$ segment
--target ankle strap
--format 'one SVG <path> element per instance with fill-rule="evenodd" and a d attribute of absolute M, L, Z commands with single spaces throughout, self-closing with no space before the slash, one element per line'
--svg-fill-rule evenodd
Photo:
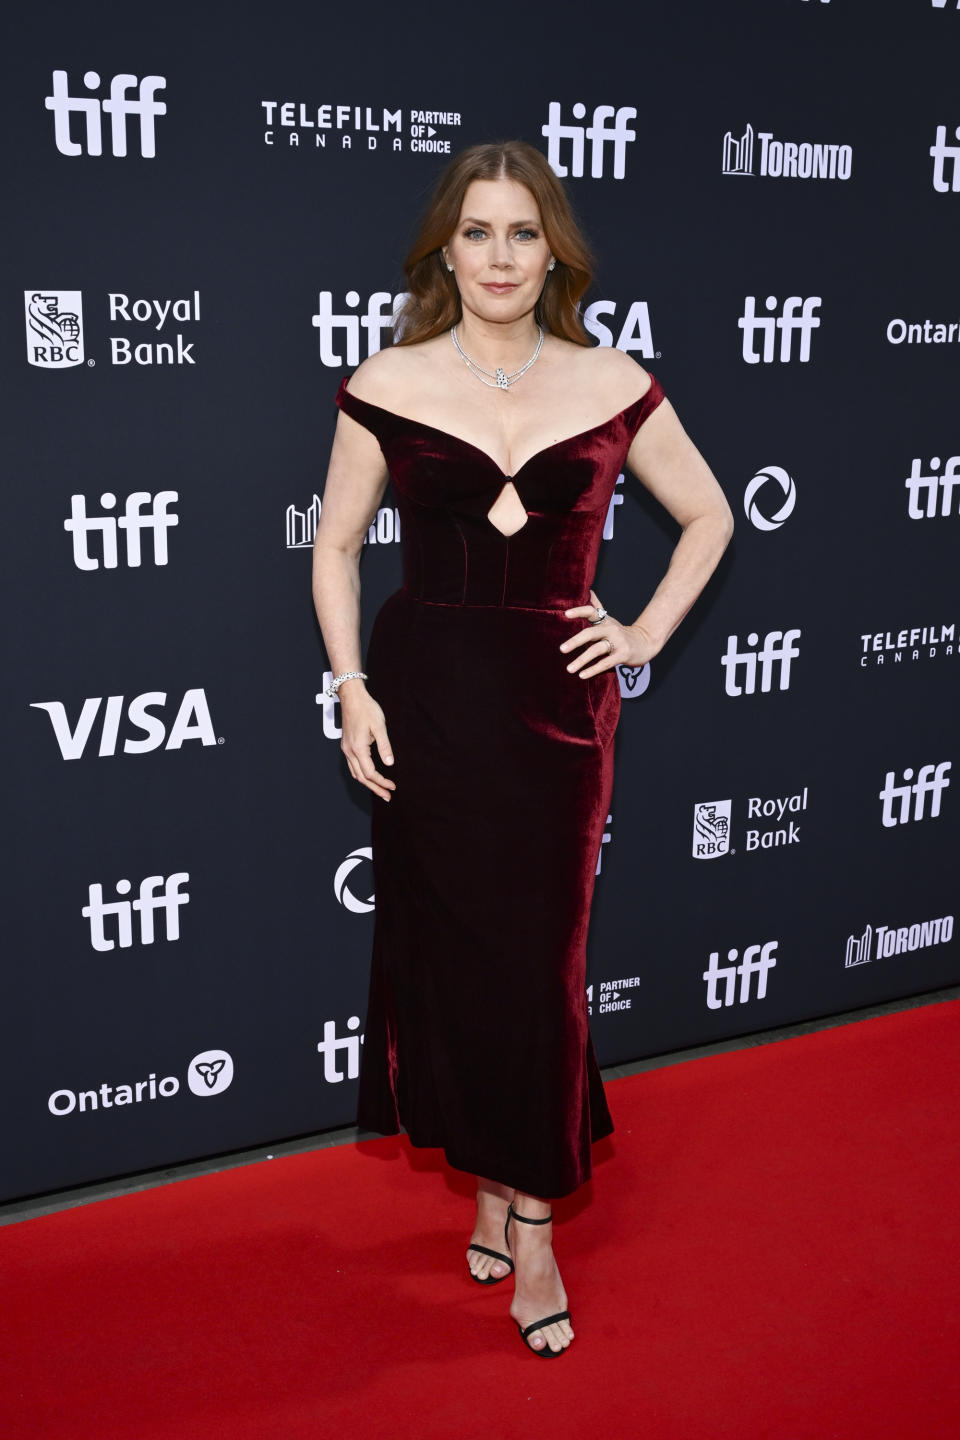
<path fill-rule="evenodd" d="M 529 1224 L 540 1225 L 548 1223 L 552 1220 L 553 1216 L 552 1212 L 546 1217 L 539 1219 L 535 1219 L 519 1214 L 514 1208 L 511 1201 L 508 1206 L 508 1214 L 518 1221 Z"/>

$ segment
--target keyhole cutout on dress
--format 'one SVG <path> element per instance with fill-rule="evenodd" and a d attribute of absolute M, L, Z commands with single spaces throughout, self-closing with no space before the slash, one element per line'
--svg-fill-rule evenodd
<path fill-rule="evenodd" d="M 488 521 L 503 535 L 508 537 L 518 532 L 527 523 L 529 516 L 512 481 L 507 480 L 487 514 Z"/>

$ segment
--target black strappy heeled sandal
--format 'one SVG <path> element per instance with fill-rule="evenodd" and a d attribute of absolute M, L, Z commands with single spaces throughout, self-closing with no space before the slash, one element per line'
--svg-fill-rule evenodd
<path fill-rule="evenodd" d="M 523 1328 L 515 1321 L 522 1340 L 536 1355 L 551 1358 L 563 1354 L 564 1347 L 554 1351 L 546 1341 L 541 1349 L 530 1344 L 528 1336 L 535 1331 L 558 1321 L 571 1318 L 569 1310 L 565 1310 L 534 1322 Z M 508 1206 L 507 1219 L 505 1229 L 505 1242 L 509 1248 L 508 1230 L 511 1216 L 515 1219 L 524 1223 L 540 1225 L 550 1222 L 553 1217 L 552 1213 L 545 1218 L 535 1219 L 521 1215 L 515 1211 L 511 1202 Z"/>

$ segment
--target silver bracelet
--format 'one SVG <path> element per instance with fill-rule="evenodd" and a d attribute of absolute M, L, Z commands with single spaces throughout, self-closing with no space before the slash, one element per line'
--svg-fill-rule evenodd
<path fill-rule="evenodd" d="M 368 678 L 365 672 L 357 671 L 349 671 L 341 674 L 334 678 L 324 692 L 329 697 L 335 697 L 340 685 L 346 680 L 352 678 Z"/>

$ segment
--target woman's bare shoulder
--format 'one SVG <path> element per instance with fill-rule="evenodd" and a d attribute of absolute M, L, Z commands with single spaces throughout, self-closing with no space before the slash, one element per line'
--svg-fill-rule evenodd
<path fill-rule="evenodd" d="M 651 375 L 630 355 L 616 348 L 607 346 L 597 346 L 588 348 L 581 347 L 579 362 L 585 382 L 594 387 L 602 387 L 608 399 L 619 408 L 625 408 L 644 395 L 652 383 Z"/>
<path fill-rule="evenodd" d="M 431 366 L 435 340 L 402 346 L 391 346 L 376 352 L 363 361 L 348 378 L 347 389 L 358 398 L 372 404 L 402 412 L 407 399 L 416 395 Z"/>

